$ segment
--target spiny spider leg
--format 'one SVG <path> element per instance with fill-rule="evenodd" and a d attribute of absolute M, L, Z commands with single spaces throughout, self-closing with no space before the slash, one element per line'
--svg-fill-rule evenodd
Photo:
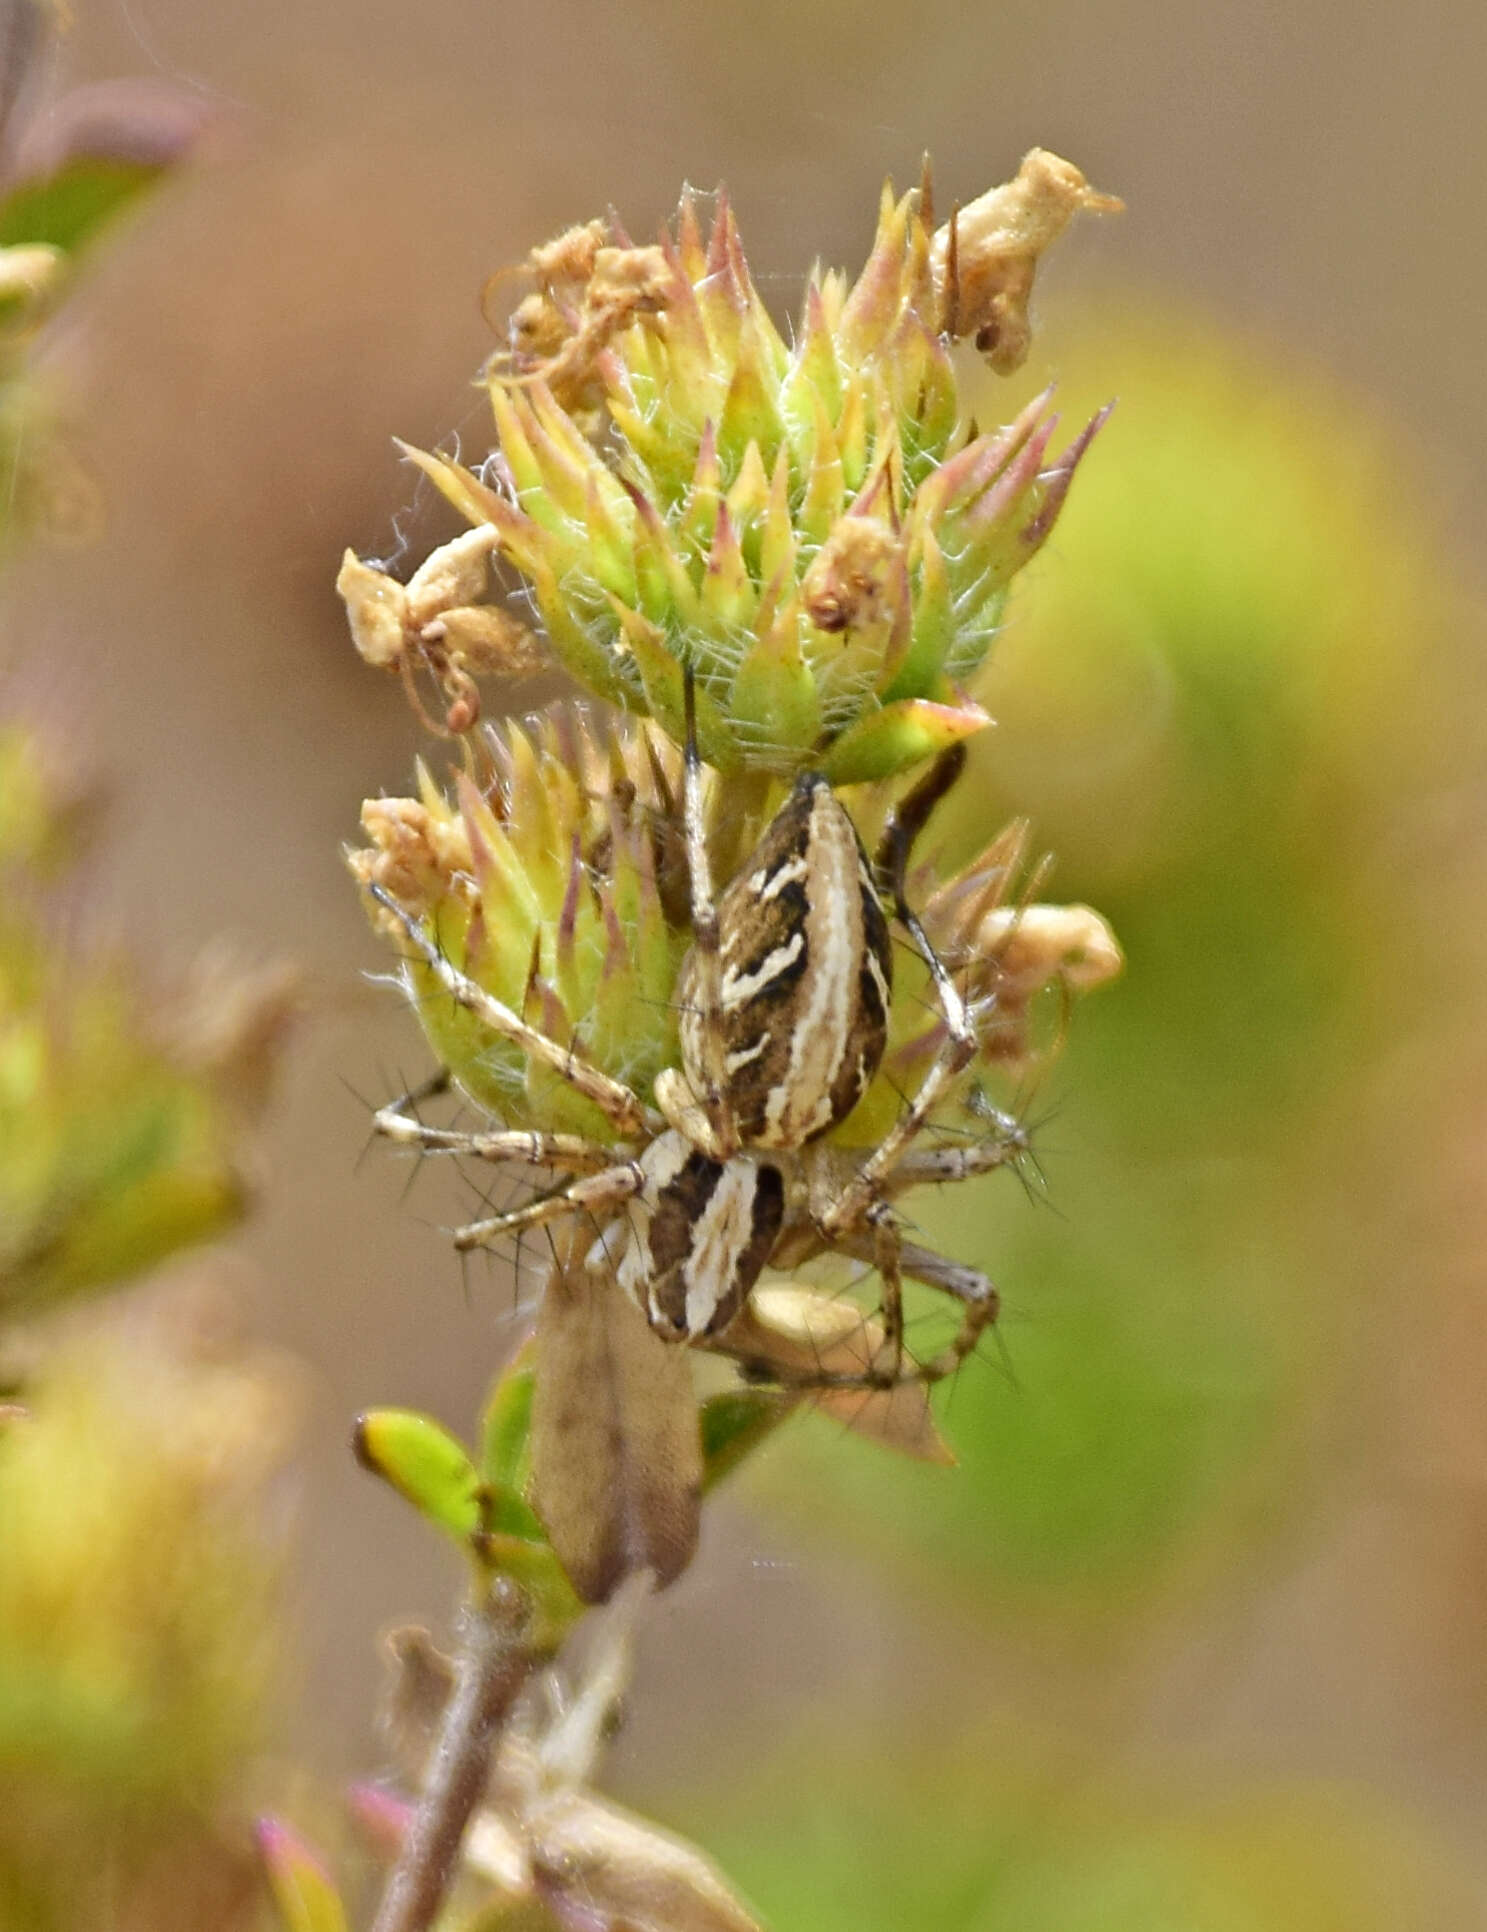
<path fill-rule="evenodd" d="M 902 1272 L 915 1280 L 946 1293 L 962 1303 L 965 1311 L 960 1328 L 944 1349 L 929 1361 L 917 1365 L 916 1379 L 932 1383 L 953 1374 L 976 1349 L 986 1328 L 997 1319 L 1001 1299 L 993 1283 L 981 1272 L 955 1262 L 917 1244 L 903 1242 L 897 1259 Z"/>
<path fill-rule="evenodd" d="M 397 920 L 412 945 L 453 1000 L 480 1018 L 491 1030 L 520 1048 L 529 1058 L 556 1071 L 599 1108 L 620 1133 L 627 1137 L 650 1136 L 660 1125 L 629 1088 L 578 1057 L 575 1048 L 559 1044 L 530 1025 L 450 962 L 416 919 L 380 885 L 369 886 L 370 895 Z"/>
<path fill-rule="evenodd" d="M 454 1232 L 453 1244 L 460 1252 L 484 1246 L 502 1237 L 536 1227 L 570 1213 L 601 1214 L 638 1194 L 645 1184 L 645 1175 L 638 1161 L 613 1165 L 536 1199 L 515 1210 L 465 1225 Z"/>
<path fill-rule="evenodd" d="M 834 1237 L 864 1219 L 890 1176 L 950 1086 L 975 1056 L 979 1039 L 964 1002 L 906 899 L 905 878 L 913 843 L 933 809 L 959 776 L 966 758 L 963 745 L 945 751 L 889 817 L 877 855 L 893 900 L 895 914 L 924 960 L 934 984 L 945 1026 L 945 1039 L 909 1108 L 864 1162 L 822 1221 L 823 1231 Z"/>
<path fill-rule="evenodd" d="M 440 1067 L 436 1072 L 417 1085 L 409 1089 L 379 1110 L 379 1114 L 400 1115 L 407 1118 L 409 1109 L 415 1109 L 423 1102 L 447 1093 L 452 1082 L 452 1075 L 448 1067 Z"/>
<path fill-rule="evenodd" d="M 1008 1166 L 1014 1166 L 1030 1152 L 1028 1132 L 1009 1116 L 999 1115 L 996 1130 L 989 1136 L 968 1144 L 907 1149 L 881 1183 L 880 1194 L 888 1199 L 918 1186 L 962 1181 Z"/>
<path fill-rule="evenodd" d="M 873 1265 L 884 1282 L 883 1310 L 886 1340 L 894 1341 L 893 1324 L 897 1322 L 900 1359 L 902 1351 L 901 1280 L 904 1276 L 948 1294 L 961 1303 L 965 1310 L 960 1329 L 946 1348 L 928 1362 L 916 1363 L 894 1375 L 893 1382 L 936 1382 L 953 1373 L 975 1349 L 985 1328 L 996 1319 L 1000 1304 L 998 1292 L 986 1276 L 918 1244 L 902 1240 L 896 1223 L 886 1211 L 874 1217 L 875 1225 L 871 1233 L 865 1231 L 836 1238 L 833 1244 L 838 1250 Z M 869 1375 L 856 1378 L 860 1386 L 888 1386 Z"/>
<path fill-rule="evenodd" d="M 417 1146 L 428 1152 L 443 1152 L 491 1161 L 546 1167 L 582 1174 L 598 1172 L 614 1164 L 615 1148 L 575 1135 L 534 1130 L 504 1129 L 483 1132 L 438 1128 L 396 1112 L 395 1107 L 385 1107 L 374 1118 L 374 1130 L 399 1144 Z"/>
<path fill-rule="evenodd" d="M 961 776 L 968 756 L 964 743 L 957 743 L 938 755 L 924 776 L 889 813 L 874 858 L 875 869 L 892 893 L 901 897 L 912 849 L 933 811 Z"/>
<path fill-rule="evenodd" d="M 690 662 L 684 665 L 685 754 L 683 809 L 688 868 L 697 997 L 703 1020 L 701 1032 L 703 1092 L 697 1096 L 706 1120 L 716 1157 L 725 1159 L 736 1149 L 737 1137 L 728 1100 L 728 1078 L 722 1019 L 722 989 L 719 921 L 712 885 L 704 819 L 701 763 L 697 745 L 695 672 Z"/>
<path fill-rule="evenodd" d="M 904 1316 L 902 1296 L 902 1244 L 891 1212 L 883 1203 L 876 1203 L 872 1211 L 874 1263 L 881 1285 L 880 1307 L 884 1330 L 884 1345 L 879 1357 L 885 1361 L 890 1385 L 902 1380 L 904 1360 Z M 877 1361 L 869 1365 L 869 1373 L 875 1376 L 880 1372 Z"/>

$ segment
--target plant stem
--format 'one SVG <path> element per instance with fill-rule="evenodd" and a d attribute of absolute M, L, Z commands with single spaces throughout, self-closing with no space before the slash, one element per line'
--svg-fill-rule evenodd
<path fill-rule="evenodd" d="M 527 1619 L 526 1602 L 511 1585 L 498 1581 L 487 1586 L 464 1611 L 453 1687 L 426 1770 L 423 1792 L 380 1903 L 372 1932 L 427 1932 L 438 1913 L 455 1872 L 465 1828 L 484 1790 L 494 1736 L 538 1660 L 522 1639 Z"/>

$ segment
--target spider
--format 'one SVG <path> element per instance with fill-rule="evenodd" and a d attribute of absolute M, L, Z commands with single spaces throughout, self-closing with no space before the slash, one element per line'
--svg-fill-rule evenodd
<path fill-rule="evenodd" d="M 962 1146 L 916 1145 L 931 1116 L 979 1050 L 976 1021 L 906 901 L 904 879 L 914 840 L 964 764 L 960 747 L 944 754 L 890 815 L 872 866 L 849 814 L 820 774 L 803 773 L 742 866 L 715 900 L 705 833 L 703 771 L 696 744 L 694 682 L 687 671 L 683 820 L 693 939 L 677 980 L 681 1065 L 657 1075 L 653 1109 L 628 1087 L 539 1031 L 454 966 L 418 921 L 378 884 L 370 888 L 448 995 L 537 1062 L 562 1073 L 615 1127 L 615 1145 L 543 1130 L 460 1131 L 429 1126 L 410 1110 L 421 1095 L 407 1095 L 376 1114 L 377 1131 L 406 1145 L 556 1171 L 566 1182 L 519 1207 L 457 1229 L 454 1245 L 466 1251 L 571 1215 L 590 1215 L 599 1228 L 585 1265 L 610 1272 L 662 1338 L 735 1356 L 745 1376 L 794 1388 L 887 1389 L 902 1381 L 937 1382 L 964 1362 L 998 1312 L 997 1291 L 984 1275 L 905 1239 L 891 1204 L 917 1185 L 968 1178 L 1015 1160 L 1027 1141 L 1017 1123 L 997 1114 L 992 1134 Z M 875 1268 L 882 1282 L 882 1343 L 860 1372 L 786 1367 L 729 1340 L 728 1330 L 766 1266 L 785 1273 L 829 1252 Z M 890 1021 L 892 953 L 883 897 L 927 966 L 940 1011 L 942 1042 L 915 1095 L 884 1139 L 867 1151 L 824 1139 L 867 1091 L 883 1057 Z M 937 1355 L 917 1362 L 904 1350 L 903 1278 L 942 1290 L 962 1306 L 959 1331 Z"/>

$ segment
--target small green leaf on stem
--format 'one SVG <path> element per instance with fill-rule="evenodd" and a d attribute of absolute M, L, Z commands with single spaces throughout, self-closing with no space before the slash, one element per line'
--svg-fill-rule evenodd
<path fill-rule="evenodd" d="M 586 1609 L 553 1549 L 545 1542 L 515 1536 L 495 1535 L 481 1539 L 481 1556 L 493 1575 L 507 1579 L 523 1592 L 531 1612 L 526 1642 L 534 1653 L 544 1654 L 555 1650 Z"/>
<path fill-rule="evenodd" d="M 462 1444 L 438 1423 L 416 1412 L 394 1409 L 366 1411 L 356 1422 L 352 1446 L 359 1462 L 397 1490 L 431 1522 L 471 1548 L 483 1529 L 479 1475 Z"/>
<path fill-rule="evenodd" d="M 510 1360 L 493 1386 L 482 1417 L 481 1440 L 481 1471 L 487 1483 L 519 1492 L 524 1488 L 530 1467 L 529 1434 L 535 1374 L 535 1346 L 528 1340 Z"/>
<path fill-rule="evenodd" d="M 922 699 L 896 699 L 878 711 L 864 716 L 837 740 L 821 764 L 832 787 L 879 781 L 911 768 L 986 727 L 992 721 L 980 707 L 969 701 L 953 705 Z"/>

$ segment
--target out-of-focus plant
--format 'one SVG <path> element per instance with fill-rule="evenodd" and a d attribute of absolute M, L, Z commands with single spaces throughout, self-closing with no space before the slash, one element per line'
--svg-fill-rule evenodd
<path fill-rule="evenodd" d="M 127 1277 L 183 1245 L 218 1232 L 240 1213 L 245 1197 L 239 1143 L 261 1095 L 269 1051 L 287 1013 L 291 991 L 284 976 L 237 977 L 218 961 L 205 966 L 192 985 L 153 1015 L 121 957 L 86 956 L 65 934 L 62 914 L 99 801 L 46 725 L 0 718 L 0 1320 Z M 199 106 L 173 94 L 133 84 L 103 85 L 65 95 L 33 120 L 28 115 L 53 23 L 50 10 L 30 0 L 8 0 L 0 9 L 0 465 L 7 482 L 0 508 L 0 550 L 26 533 L 52 538 L 75 533 L 85 483 L 37 383 L 34 353 L 94 241 L 188 154 L 203 124 Z"/>
<path fill-rule="evenodd" d="M 255 1358 L 233 1342 L 211 1297 L 181 1292 L 46 1350 L 27 1382 L 25 1404 L 0 1417 L 0 1845 L 0 1922 L 11 1932 L 69 1932 L 80 1925 L 190 1929 L 255 1923 L 260 1886 L 245 1831 L 224 1824 L 235 1803 L 241 1816 L 243 1773 L 268 1738 L 278 1679 L 277 1560 L 267 1486 L 281 1465 L 292 1415 L 292 1383 L 281 1361 Z"/>
<path fill-rule="evenodd" d="M 242 1143 L 258 1107 L 272 1052 L 293 1005 L 293 981 L 281 971 L 248 974 L 207 958 L 170 1002 L 152 1011 L 124 957 L 86 952 L 64 932 L 58 913 L 76 864 L 82 803 L 46 756 L 44 733 L 13 722 L 0 728 L 0 1045 L 0 1322 L 121 1281 L 187 1244 L 219 1234 L 242 1212 L 246 1197 Z"/>
<path fill-rule="evenodd" d="M 922 1726 L 905 1726 L 889 1747 L 860 1728 L 806 1729 L 755 1774 L 683 1803 L 688 1825 L 704 1833 L 783 1932 L 888 1932 L 888 1928 L 954 1928 L 956 1932 L 1338 1932 L 1416 1932 L 1477 1922 L 1478 1890 L 1472 1870 L 1403 1810 L 1357 1784 L 1287 1777 L 1235 1790 L 1226 1779 L 1170 1770 L 1115 1775 L 1101 1748 L 1003 1714 L 925 1744 Z"/>
<path fill-rule="evenodd" d="M 0 1923 L 10 1932 L 247 1927 L 261 1920 L 262 1877 L 243 1823 L 246 1770 L 267 1736 L 278 1669 L 277 1550 L 268 1487 L 282 1459 L 293 1380 L 283 1364 L 248 1357 L 199 1298 L 109 1316 L 67 1308 L 232 1225 L 245 1206 L 246 1143 L 295 992 L 287 973 L 246 974 L 209 957 L 169 1001 L 146 998 L 129 963 L 77 928 L 85 845 L 104 813 L 60 724 L 0 716 L 0 1794 Z M 0 7 L 0 542 L 79 535 L 92 496 L 35 376 L 35 351 L 92 240 L 188 151 L 201 118 L 195 105 L 136 87 L 88 89 L 25 121 L 50 18 L 28 0 L 9 0 Z"/>
<path fill-rule="evenodd" d="M 92 244 L 192 151 L 205 125 L 200 103 L 174 90 L 138 82 L 100 83 L 48 101 L 46 115 L 28 113 L 41 87 L 59 11 L 42 0 L 3 0 L 0 10 L 0 469 L 7 481 L 0 503 L 0 552 L 26 534 L 66 535 L 88 524 L 97 508 L 91 484 L 68 447 L 58 407 L 36 372 L 34 354 L 40 333 L 55 315 Z"/>
<path fill-rule="evenodd" d="M 269 1058 L 294 1003 L 293 982 L 279 971 L 247 975 L 221 960 L 205 960 L 167 1009 L 151 1010 L 124 958 L 84 954 L 58 930 L 56 918 L 15 868 L 0 865 L 8 896 L 0 922 L 0 1321 L 128 1279 L 181 1247 L 220 1234 L 242 1213 L 246 1200 L 243 1142 L 255 1115 Z M 37 737 L 13 727 L 9 742 L 25 760 L 35 755 Z"/>

